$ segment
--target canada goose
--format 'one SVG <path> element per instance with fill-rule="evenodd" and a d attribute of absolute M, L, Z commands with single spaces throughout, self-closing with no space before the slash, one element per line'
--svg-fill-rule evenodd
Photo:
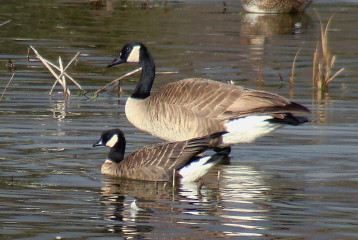
<path fill-rule="evenodd" d="M 299 104 L 292 102 L 278 95 L 262 91 L 254 90 L 200 78 L 190 78 L 168 84 L 160 88 L 151 95 L 150 91 L 155 77 L 155 68 L 154 61 L 146 46 L 138 42 L 133 42 L 125 45 L 109 67 L 123 63 L 139 63 L 142 68 L 140 79 L 133 93 L 128 99 L 125 106 L 125 113 L 129 121 L 137 128 L 167 141 L 182 141 L 224 131 L 229 133 L 222 136 L 216 147 L 222 148 L 241 143 L 250 143 L 259 137 L 263 136 L 287 124 L 295 126 L 308 121 L 306 117 L 295 117 L 292 113 L 305 113 L 310 112 L 307 108 Z"/>
<path fill-rule="evenodd" d="M 177 177 L 181 177 L 181 182 L 193 182 L 198 180 L 204 175 L 224 157 L 228 153 L 224 151 L 210 156 L 204 156 L 198 157 L 197 155 L 207 150 L 214 141 L 217 141 L 217 138 L 226 133 L 225 132 L 217 133 L 207 136 L 186 141 L 159 143 L 139 149 L 124 157 L 126 142 L 123 132 L 118 129 L 111 129 L 103 132 L 100 139 L 92 146 L 106 146 L 111 148 L 109 153 L 108 158 L 102 166 L 101 170 L 101 174 L 138 180 L 157 181 L 170 181 L 173 177 L 173 171 L 175 170 Z"/>
<path fill-rule="evenodd" d="M 297 13 L 302 12 L 311 4 L 312 0 L 241 0 L 243 8 L 248 12 L 259 13 Z"/>

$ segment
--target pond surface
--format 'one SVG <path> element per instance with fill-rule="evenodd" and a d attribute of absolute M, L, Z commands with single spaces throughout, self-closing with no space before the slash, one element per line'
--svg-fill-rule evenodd
<path fill-rule="evenodd" d="M 1 2 L 0 22 L 12 21 L 0 27 L 0 92 L 3 92 L 14 71 L 15 74 L 0 103 L 0 213 L 1 239 L 165 239 L 169 238 L 214 239 L 223 238 L 246 239 L 358 239 L 358 113 L 357 109 L 358 81 L 358 4 L 354 1 L 315 1 L 302 16 L 245 14 L 238 1 L 169 1 L 165 7 L 160 0 L 147 4 L 134 1 L 107 1 L 100 3 L 81 0 L 5 0 Z M 111 62 L 124 43 L 135 40 L 145 42 L 154 56 L 159 73 L 154 84 L 154 89 L 173 81 L 189 77 L 202 77 L 277 93 L 311 108 L 310 123 L 297 127 L 286 127 L 251 144 L 234 146 L 230 158 L 207 175 L 200 191 L 194 186 L 180 185 L 174 188 L 167 184 L 118 180 L 102 176 L 99 170 L 109 149 L 91 147 L 105 129 L 120 127 L 127 134 L 127 153 L 160 140 L 139 131 L 128 122 L 124 114 L 124 103 L 134 88 L 139 75 L 134 75 L 122 81 L 122 95 L 108 88 L 95 99 L 92 92 L 138 66 L 128 65 L 107 69 L 106 65 Z M 312 87 L 312 61 L 320 30 L 319 21 L 315 9 L 324 23 L 334 14 L 328 33 L 330 52 L 336 57 L 333 73 L 343 67 L 345 71 L 332 81 L 328 92 L 322 96 Z M 76 86 L 69 83 L 72 94 L 66 101 L 60 87 L 56 87 L 51 97 L 47 96 L 55 80 L 31 51 L 28 62 L 28 45 L 34 46 L 43 57 L 55 63 L 60 55 L 65 65 L 80 51 L 79 59 L 66 71 L 88 92 L 85 96 L 79 93 Z M 291 63 L 300 48 L 296 61 L 294 83 L 290 89 Z M 132 210 L 130 206 L 135 199 L 140 211 Z M 9 59 L 16 69 L 8 70 Z"/>

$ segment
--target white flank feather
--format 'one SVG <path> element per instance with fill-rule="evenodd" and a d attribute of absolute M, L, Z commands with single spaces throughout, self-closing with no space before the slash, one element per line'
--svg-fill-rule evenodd
<path fill-rule="evenodd" d="M 195 161 L 185 166 L 179 170 L 179 174 L 181 175 L 181 182 L 193 182 L 197 181 L 208 172 L 209 172 L 209 170 L 215 166 L 218 161 L 213 161 L 209 163 L 206 162 L 212 157 L 210 156 L 206 156 L 201 158 L 197 161 Z"/>
<path fill-rule="evenodd" d="M 272 119 L 272 116 L 268 115 L 261 116 L 250 116 L 238 119 L 230 120 L 226 123 L 226 127 L 228 132 L 227 134 L 223 135 L 223 141 L 222 146 L 226 146 L 241 143 L 250 143 L 254 141 L 258 138 L 268 134 L 273 131 L 283 126 L 283 124 L 277 124 L 271 123 L 266 120 Z"/>

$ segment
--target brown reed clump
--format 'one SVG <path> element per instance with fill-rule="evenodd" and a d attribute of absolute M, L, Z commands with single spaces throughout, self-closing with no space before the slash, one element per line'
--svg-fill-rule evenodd
<path fill-rule="evenodd" d="M 317 42 L 316 49 L 314 53 L 313 60 L 313 69 L 312 84 L 314 88 L 317 88 L 317 92 L 322 94 L 327 92 L 330 82 L 340 74 L 345 68 L 342 68 L 338 71 L 332 75 L 332 70 L 334 66 L 336 60 L 335 56 L 331 54 L 328 45 L 328 32 L 329 26 L 332 20 L 333 16 L 330 17 L 325 27 L 323 25 L 319 15 L 317 13 L 320 23 L 320 41 Z"/>

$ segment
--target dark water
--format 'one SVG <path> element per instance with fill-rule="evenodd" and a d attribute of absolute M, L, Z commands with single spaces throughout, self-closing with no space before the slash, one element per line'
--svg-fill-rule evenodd
<path fill-rule="evenodd" d="M 355 1 L 315 1 L 303 16 L 270 15 L 264 16 L 244 13 L 238 1 L 199 1 L 169 2 L 165 7 L 161 1 L 150 2 L 147 7 L 144 3 L 129 1 L 109 1 L 98 4 L 80 0 L 66 1 L 34 0 L 28 1 L 6 0 L 1 2 L 0 22 L 13 20 L 0 28 L 0 91 L 3 91 L 12 74 L 7 67 L 9 58 L 15 66 L 15 75 L 0 104 L 0 180 L 0 239 L 125 239 L 152 238 L 156 239 L 179 238 L 204 239 L 230 238 L 251 239 L 358 239 L 358 124 L 357 117 L 358 5 Z M 236 84 L 275 92 L 305 105 L 312 110 L 311 123 L 297 127 L 287 127 L 250 145 L 234 146 L 229 162 L 219 165 L 206 177 L 201 191 L 197 191 L 195 186 L 180 186 L 174 189 L 169 185 L 117 180 L 101 176 L 98 170 L 106 157 L 107 149 L 91 149 L 103 129 L 119 127 L 126 133 L 128 152 L 160 140 L 139 131 L 129 124 L 124 115 L 124 102 L 134 88 L 138 74 L 123 81 L 123 92 L 121 96 L 109 89 L 93 99 L 93 91 L 137 66 L 129 65 L 109 69 L 105 68 L 123 44 L 133 40 L 144 41 L 155 57 L 158 72 L 171 72 L 171 74 L 158 74 L 154 88 L 187 77 L 203 77 L 225 82 L 231 80 Z M 329 44 L 331 51 L 337 58 L 334 71 L 344 67 L 344 72 L 330 84 L 329 93 L 320 98 L 312 88 L 312 58 L 319 35 L 319 23 L 315 8 L 324 23 L 334 14 L 329 33 Z M 70 85 L 72 95 L 66 101 L 59 86 L 50 99 L 48 95 L 54 80 L 40 62 L 26 60 L 28 45 L 33 46 L 46 58 L 55 63 L 60 55 L 66 64 L 77 52 L 81 52 L 79 60 L 67 70 L 89 93 L 85 96 L 78 94 L 76 86 Z M 301 48 L 296 64 L 294 85 L 290 92 L 289 84 L 292 62 L 296 53 Z M 130 206 L 134 199 L 141 210 L 131 210 Z M 258 69 L 262 70 L 262 79 L 258 81 Z M 35 61 L 35 55 L 31 52 L 30 59 Z M 219 181 L 216 175 L 221 170 Z"/>

